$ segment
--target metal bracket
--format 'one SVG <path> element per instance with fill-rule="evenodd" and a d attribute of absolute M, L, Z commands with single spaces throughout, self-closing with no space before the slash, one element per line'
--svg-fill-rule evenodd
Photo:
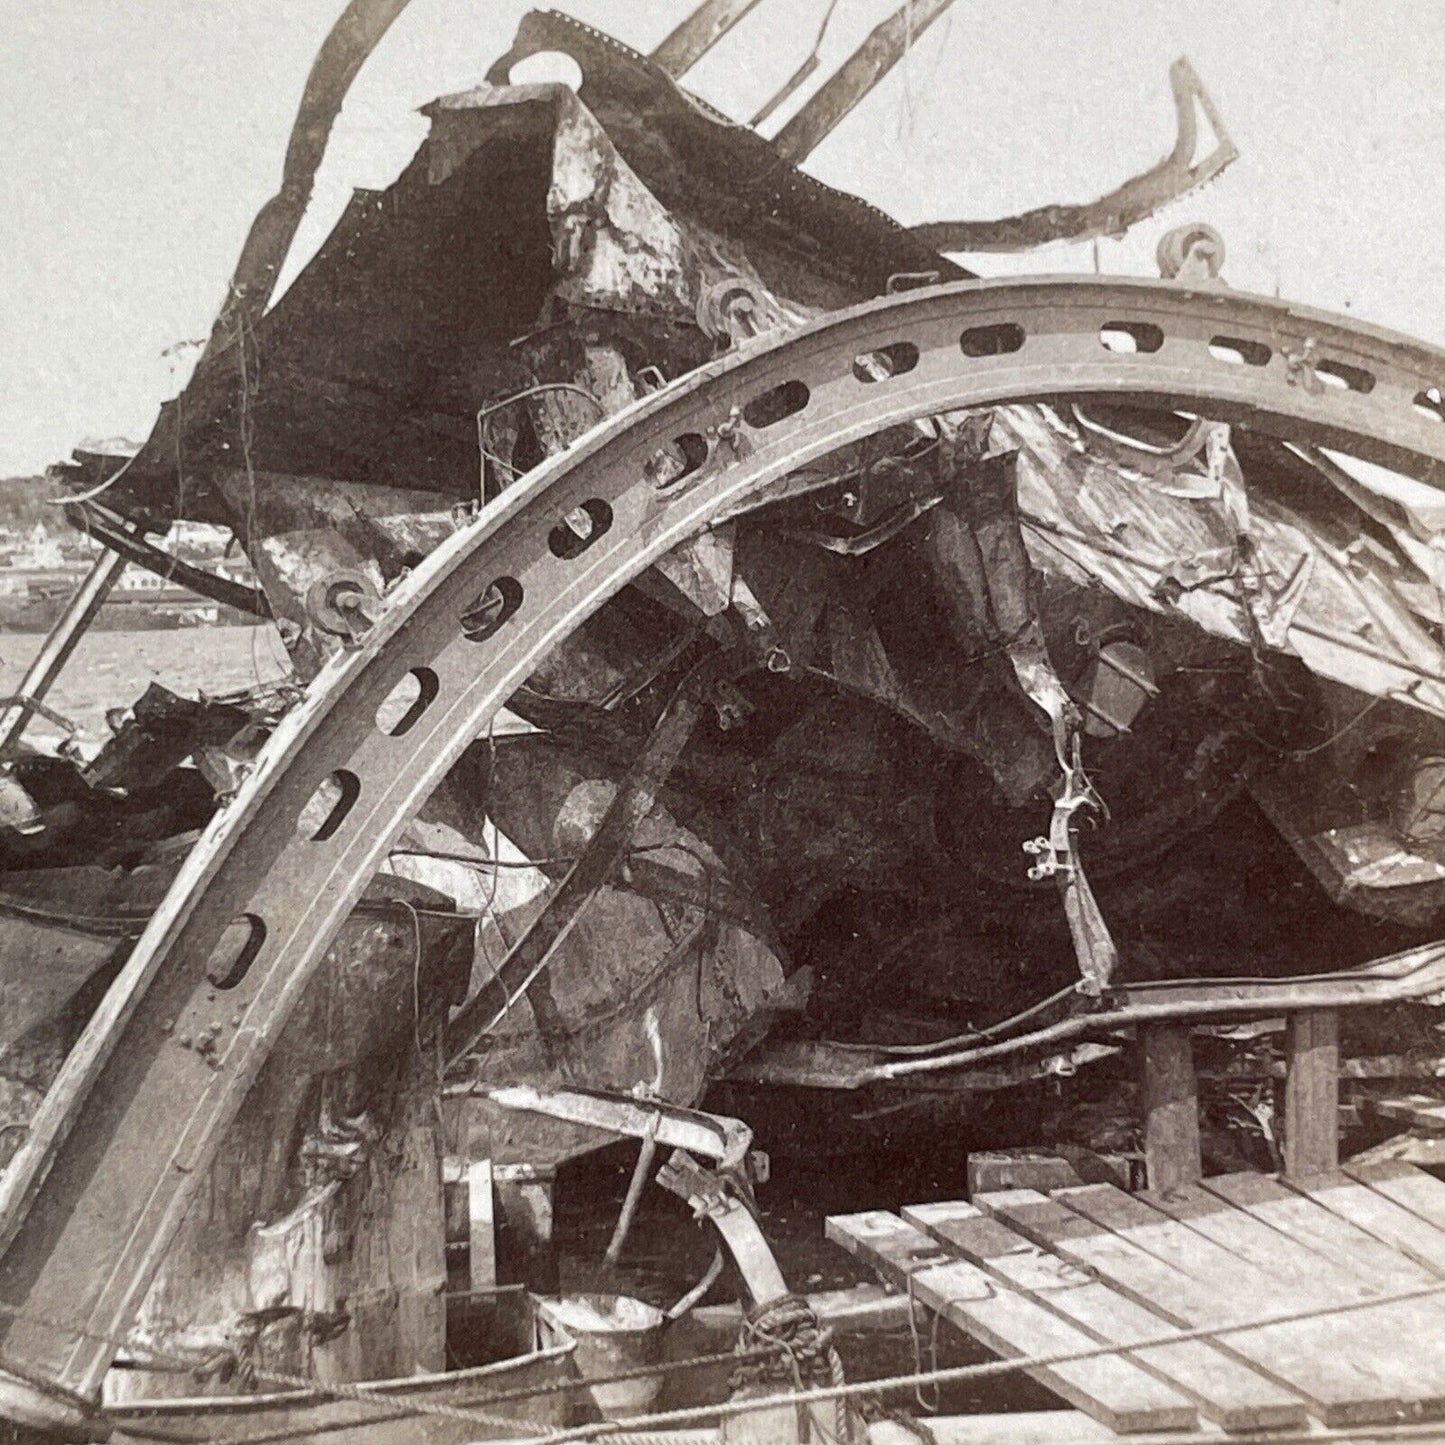
<path fill-rule="evenodd" d="M 323 633 L 340 638 L 345 646 L 357 647 L 374 624 L 383 602 L 375 586 L 365 573 L 355 569 L 345 569 L 313 582 L 304 601 L 306 613 L 313 626 Z"/>
<path fill-rule="evenodd" d="M 397 584 L 361 645 L 332 659 L 302 703 L 283 719 L 231 805 L 213 820 L 60 1072 L 0 1183 L 0 1298 L 19 1314 L 0 1318 L 0 1367 L 72 1398 L 95 1398 L 114 1350 L 145 1294 L 190 1196 L 300 993 L 401 829 L 508 698 L 554 646 L 672 547 L 718 520 L 757 507 L 775 486 L 840 446 L 916 418 L 1040 397 L 1133 393 L 1211 415 L 1248 416 L 1252 429 L 1365 457 L 1427 481 L 1445 476 L 1445 425 L 1413 403 L 1445 378 L 1445 352 L 1344 319 L 1230 291 L 1201 294 L 1171 283 L 1072 277 L 953 284 L 879 299 L 729 354 L 638 401 L 529 474 Z M 700 477 L 659 489 L 647 469 L 658 448 L 711 428 L 736 440 Z M 1323 360 L 1338 360 L 1375 379 L 1369 391 L 1290 385 L 1283 353 L 1312 337 Z M 425 674 L 427 700 L 403 736 L 379 728 L 376 706 L 411 674 Z M 1147 322 L 1168 336 L 1158 351 L 1117 356 L 1099 345 L 1100 317 Z M 567 514 L 591 501 L 606 502 L 611 520 L 579 551 L 560 557 L 548 543 Z M 324 837 L 298 831 L 299 814 L 322 780 L 341 772 L 346 785 Z M 903 341 L 918 348 L 918 365 L 900 377 L 860 379 L 852 360 Z M 206 979 L 211 958 L 239 920 L 252 944 L 222 991 Z M 167 1043 L 166 1021 L 197 1038 L 216 1022 L 219 1067 Z M 1268 354 L 1264 365 L 1237 366 L 1210 353 L 1218 335 L 1245 339 Z M 463 629 L 484 594 L 501 600 L 486 629 Z M 797 409 L 751 425 L 783 387 Z"/>
<path fill-rule="evenodd" d="M 539 1090 L 530 1086 L 510 1086 L 491 1088 L 467 1086 L 464 1090 L 448 1090 L 449 1094 L 480 1095 L 503 1107 L 606 1130 L 622 1137 L 645 1138 L 654 1130 L 658 1144 L 710 1157 L 725 1171 L 741 1169 L 752 1146 L 752 1132 L 743 1121 L 657 1100 L 640 1100 L 630 1096 L 580 1088 Z"/>

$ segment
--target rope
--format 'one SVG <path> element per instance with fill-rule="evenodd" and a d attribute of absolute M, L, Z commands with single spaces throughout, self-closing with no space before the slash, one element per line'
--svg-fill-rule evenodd
<path fill-rule="evenodd" d="M 834 1389 L 844 1384 L 843 1364 L 832 1342 L 832 1331 L 820 1326 L 816 1313 L 805 1298 L 789 1293 L 757 1306 L 745 1316 L 739 1342 L 739 1351 L 755 1352 L 758 1346 L 766 1347 L 772 1357 L 760 1363 L 738 1366 L 728 1382 L 735 1393 L 745 1387 L 790 1382 L 800 1392 L 810 1379 Z M 851 1418 L 844 1399 L 835 1401 L 834 1433 L 838 1441 L 851 1442 Z M 800 1438 L 807 1438 L 804 1422 L 800 1420 Z"/>
<path fill-rule="evenodd" d="M 557 1432 L 554 1427 L 527 1420 L 496 1416 L 412 1397 L 396 1399 L 363 1386 L 334 1382 L 320 1382 L 314 1379 L 255 1367 L 248 1361 L 242 1361 L 243 1371 L 248 1378 L 279 1384 L 311 1394 L 367 1404 L 394 1416 L 431 1416 L 461 1423 L 514 1432 L 520 1427 L 543 1432 L 532 1438 L 545 1439 Z M 163 1373 L 190 1373 L 201 1379 L 235 1369 L 238 1355 L 227 1347 L 188 1356 L 153 1353 L 145 1355 L 140 1367 Z M 104 1343 L 116 1349 L 131 1351 L 133 1347 L 130 1341 L 25 1310 L 0 1302 L 0 1313 L 17 1322 L 63 1333 L 72 1337 Z"/>
<path fill-rule="evenodd" d="M 565 1445 L 602 1436 L 643 1445 L 654 1429 L 725 1420 L 769 1408 L 838 1402 L 929 1385 L 953 1384 L 1138 1351 L 1197 1340 L 1208 1340 L 1267 1327 L 1329 1317 L 1445 1294 L 1444 1280 L 1418 1289 L 1219 1325 L 1166 1333 L 1121 1344 L 1100 1344 L 1083 1349 L 922 1371 L 851 1383 L 843 1381 L 835 1352 L 828 1364 L 828 1383 L 782 1393 L 595 1423 L 563 1430 L 523 1420 L 509 1419 L 412 1398 L 393 1399 L 366 1388 L 259 1370 L 255 1377 L 311 1393 L 364 1403 L 398 1415 L 430 1416 L 512 1431 L 522 1426 L 541 1433 L 512 1439 L 512 1445 Z M 798 1321 L 792 1295 L 757 1312 L 747 1323 L 751 1332 L 774 1343 L 830 1346 L 827 1331 L 818 1330 L 809 1310 L 810 1322 Z M 126 1348 L 127 1342 L 0 1303 L 0 1312 L 17 1320 Z M 216 1366 L 227 1352 L 216 1352 L 199 1361 L 174 1361 L 166 1368 L 193 1369 Z M 1326 1437 L 1300 1435 L 1299 1440 L 1322 1438 L 1370 1439 L 1371 1430 L 1352 1426 L 1342 1434 Z M 1404 1428 L 1392 1435 L 1382 1426 L 1372 1438 L 1409 1438 Z M 712 1363 L 737 1356 L 697 1357 Z M 1282 1445 L 1286 1437 L 1271 1435 L 1271 1441 Z M 550 1393 L 550 1387 L 540 1387 L 536 1393 Z M 804 1355 L 799 1352 L 799 1376 Z"/>
<path fill-rule="evenodd" d="M 476 1410 L 429 1402 L 416 1396 L 392 1397 L 361 1385 L 326 1382 L 256 1367 L 245 1361 L 241 1371 L 248 1379 L 286 1386 L 313 1396 L 332 1397 L 377 1407 L 385 1417 L 408 1415 L 431 1415 L 472 1425 L 501 1426 L 512 1432 L 519 1428 L 550 1432 L 556 1429 L 534 1421 L 492 1416 Z M 741 1344 L 732 1352 L 707 1354 L 640 1365 L 603 1375 L 560 1379 L 490 1393 L 485 1403 L 491 1405 L 573 1393 L 599 1386 L 731 1364 L 735 1366 L 772 1358 L 784 1347 L 777 1343 L 749 1348 Z M 237 1355 L 229 1349 L 169 1355 L 152 1350 L 137 1356 L 132 1341 L 84 1329 L 68 1322 L 22 1310 L 0 1303 L 0 1313 L 16 1321 L 111 1345 L 132 1355 L 134 1367 L 156 1373 L 189 1374 L 199 1379 L 228 1374 L 237 1368 Z M 227 1445 L 267 1445 L 307 1432 L 290 1428 L 227 1439 Z M 114 1422 L 125 1433 L 149 1438 L 181 1440 L 179 1436 L 146 1434 L 149 1428 L 121 1417 Z M 368 1420 L 348 1420 L 333 1428 L 354 1428 Z"/>
<path fill-rule="evenodd" d="M 635 1417 L 623 1422 L 604 1422 L 576 1427 L 547 1436 L 517 1440 L 511 1445 L 560 1445 L 612 1436 L 623 1430 L 649 1430 L 731 1418 L 770 1408 L 807 1405 L 846 1400 L 932 1384 L 953 1384 L 1110 1356 L 1131 1355 L 1141 1350 L 1198 1340 L 1209 1340 L 1271 1326 L 1299 1322 L 1445 1294 L 1444 1281 L 1409 1291 L 1224 1324 L 1170 1332 L 1121 1344 L 1101 1344 L 1074 1350 L 923 1371 L 860 1382 L 821 1385 L 788 1394 L 778 1394 L 702 1407 L 691 1407 Z M 1359 1427 L 1352 1427 L 1338 1438 L 1356 1439 L 1368 1434 Z"/>

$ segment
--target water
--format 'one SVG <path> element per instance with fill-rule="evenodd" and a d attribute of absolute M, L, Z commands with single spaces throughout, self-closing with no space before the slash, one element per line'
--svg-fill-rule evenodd
<path fill-rule="evenodd" d="M 166 630 L 90 632 L 84 635 L 46 700 L 46 704 L 78 725 L 81 748 L 90 755 L 110 736 L 105 710 L 130 706 L 153 680 L 183 696 L 218 695 L 281 680 L 290 674 L 289 658 L 273 625 L 258 626 L 194 627 Z M 0 696 L 19 691 L 26 669 L 45 640 L 40 633 L 0 633 Z M 65 731 L 37 716 L 27 734 L 39 743 L 60 740 Z"/>

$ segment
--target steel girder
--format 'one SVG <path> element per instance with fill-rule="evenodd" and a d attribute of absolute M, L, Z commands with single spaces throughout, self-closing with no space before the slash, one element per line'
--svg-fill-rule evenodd
<path fill-rule="evenodd" d="M 65 1064 L 0 1186 L 0 1415 L 84 1432 L 87 1410 L 225 1129 L 323 953 L 407 820 L 547 652 L 639 573 L 688 536 L 785 490 L 784 477 L 830 451 L 892 425 L 954 409 L 1059 397 L 1131 396 L 1223 418 L 1293 441 L 1334 448 L 1445 485 L 1445 353 L 1405 337 L 1266 299 L 1164 283 L 1072 277 L 954 284 L 883 298 L 739 350 L 638 401 L 510 488 L 398 586 L 361 646 L 332 660 L 277 731 L 242 790 L 213 820 Z M 303 808 L 323 786 L 334 805 L 322 826 L 302 826 Z M 385 731 L 377 713 L 399 687 L 415 700 Z"/>

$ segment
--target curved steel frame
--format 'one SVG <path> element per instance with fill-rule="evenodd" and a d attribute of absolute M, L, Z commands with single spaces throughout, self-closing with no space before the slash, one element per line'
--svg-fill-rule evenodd
<path fill-rule="evenodd" d="M 400 829 L 507 698 L 553 647 L 632 578 L 689 535 L 778 494 L 780 479 L 830 451 L 891 425 L 957 408 L 1056 397 L 1139 395 L 1364 457 L 1430 482 L 1445 483 L 1444 353 L 1398 335 L 1239 293 L 1095 277 L 961 283 L 884 298 L 732 354 L 639 401 L 513 486 L 399 586 L 359 649 L 334 659 L 279 728 L 246 784 L 206 831 L 71 1055 L 0 1187 L 0 1403 L 48 1391 L 59 1420 L 92 1398 L 222 1134 L 318 961 Z M 389 734 L 378 726 L 377 710 L 411 674 L 416 704 Z M 311 837 L 300 830 L 303 807 L 330 778 L 335 809 Z M 249 942 L 218 966 L 223 935 L 240 918 Z M 666 450 L 692 468 L 677 480 L 657 459 Z M 218 1046 L 204 1055 L 184 1043 L 212 1031 Z"/>

